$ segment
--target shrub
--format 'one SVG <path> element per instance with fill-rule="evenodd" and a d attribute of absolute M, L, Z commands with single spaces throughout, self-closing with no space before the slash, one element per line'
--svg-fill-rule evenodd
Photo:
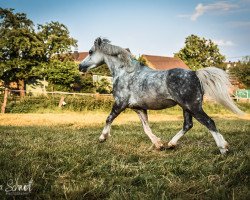
<path fill-rule="evenodd" d="M 18 96 L 14 95 L 9 96 L 6 108 L 6 113 L 26 113 L 62 111 L 62 110 L 79 112 L 84 111 L 92 111 L 96 110 L 105 111 L 110 111 L 114 102 L 113 97 L 109 96 L 105 96 L 96 94 L 80 96 L 78 95 L 75 96 L 71 95 L 64 95 L 65 99 L 66 105 L 59 109 L 58 106 L 60 100 L 63 95 L 55 94 L 53 95 L 49 94 L 46 96 L 25 96 L 23 99 Z M 203 106 L 204 110 L 209 114 L 229 114 L 232 113 L 222 106 L 211 102 L 205 102 Z M 159 111 L 149 111 L 152 113 L 156 112 L 159 113 L 165 113 L 171 115 L 182 115 L 182 109 L 178 106 L 177 106 Z M 245 112 L 249 112 L 250 108 L 250 103 L 238 103 L 239 108 Z M 3 93 L 0 96 L 0 103 L 3 98 Z"/>
<path fill-rule="evenodd" d="M 62 95 L 52 95 L 44 96 L 40 95 L 42 96 L 27 96 L 23 98 L 19 99 L 21 98 L 14 96 L 9 97 L 8 102 L 6 108 L 6 113 L 25 113 L 40 112 L 43 110 L 49 110 L 53 111 L 58 110 L 58 104 L 60 100 Z M 113 99 L 109 97 L 104 97 L 100 96 L 96 95 L 98 96 L 67 96 L 65 98 L 66 105 L 61 109 L 66 110 L 73 111 L 96 110 L 110 110 L 113 103 Z"/>
<path fill-rule="evenodd" d="M 96 89 L 97 87 L 96 91 L 101 94 L 110 94 L 112 91 L 112 87 L 110 83 L 105 79 L 102 79 L 102 80 L 96 83 Z"/>

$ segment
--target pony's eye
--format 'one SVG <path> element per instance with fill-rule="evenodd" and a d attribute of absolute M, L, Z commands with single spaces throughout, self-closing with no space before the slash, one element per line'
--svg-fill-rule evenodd
<path fill-rule="evenodd" d="M 89 55 L 92 55 L 93 53 L 93 51 L 91 50 L 89 50 Z"/>

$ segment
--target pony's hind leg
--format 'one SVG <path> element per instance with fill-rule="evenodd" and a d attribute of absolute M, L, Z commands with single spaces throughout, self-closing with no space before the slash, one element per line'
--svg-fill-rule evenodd
<path fill-rule="evenodd" d="M 161 150 L 165 149 L 164 148 L 164 145 L 161 140 L 161 139 L 154 135 L 151 130 L 149 126 L 148 121 L 147 110 L 143 110 L 135 109 L 134 110 L 138 115 L 140 119 L 143 126 L 144 131 L 148 136 L 153 144 L 155 145 L 156 149 Z"/>
<path fill-rule="evenodd" d="M 181 130 L 172 138 L 168 144 L 169 149 L 170 148 L 174 148 L 177 144 L 178 140 L 188 131 L 193 127 L 192 116 L 187 110 L 183 110 L 183 113 L 184 121 L 182 130 Z"/>
<path fill-rule="evenodd" d="M 200 110 L 192 113 L 193 117 L 195 117 L 199 122 L 207 127 L 212 135 L 221 153 L 221 154 L 225 154 L 228 150 L 228 144 L 224 138 L 218 131 L 214 122 L 203 110 L 202 107 Z"/>

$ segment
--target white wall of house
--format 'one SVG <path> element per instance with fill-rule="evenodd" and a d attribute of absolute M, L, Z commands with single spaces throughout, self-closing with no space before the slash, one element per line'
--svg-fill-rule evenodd
<path fill-rule="evenodd" d="M 93 82 L 94 83 L 99 82 L 104 79 L 107 80 L 111 85 L 113 81 L 113 78 L 109 76 L 94 75 L 92 76 Z"/>

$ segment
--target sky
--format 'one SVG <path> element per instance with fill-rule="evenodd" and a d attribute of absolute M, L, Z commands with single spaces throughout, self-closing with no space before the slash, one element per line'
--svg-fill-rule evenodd
<path fill-rule="evenodd" d="M 53 21 L 58 21 L 66 25 L 70 31 L 70 35 L 78 41 L 78 51 L 88 51 L 97 37 L 104 37 L 109 39 L 115 45 L 130 49 L 132 54 L 137 56 L 145 54 L 164 56 L 172 56 L 184 46 L 185 38 L 190 35 L 193 34 L 210 39 L 218 45 L 222 54 L 226 56 L 227 61 L 235 61 L 240 59 L 244 56 L 250 55 L 250 0 L 227 0 L 223 1 L 205 0 L 0 0 L 0 7 L 5 8 L 14 8 L 16 12 L 22 12 L 27 14 L 27 17 L 33 21 L 35 25 L 42 24 Z"/>

